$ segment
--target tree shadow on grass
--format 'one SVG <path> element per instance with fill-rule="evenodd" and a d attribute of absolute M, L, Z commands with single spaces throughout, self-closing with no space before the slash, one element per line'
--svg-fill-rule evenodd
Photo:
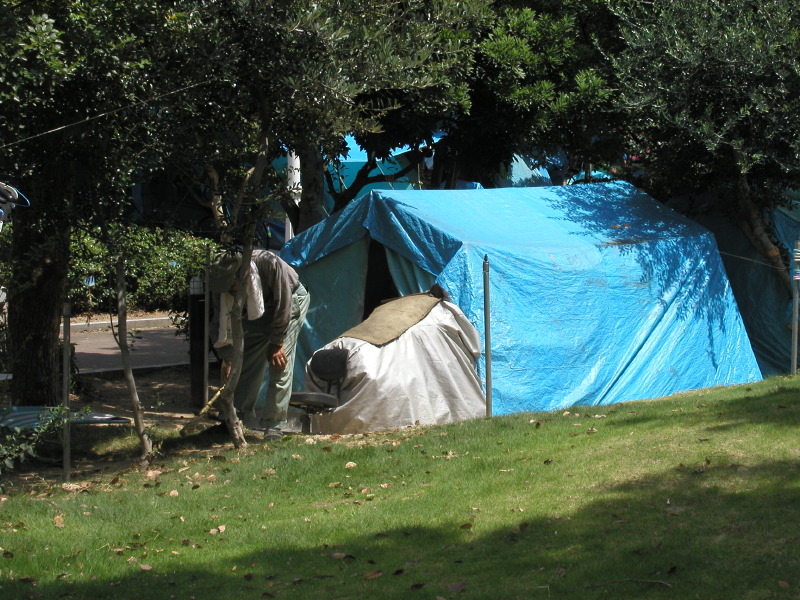
<path fill-rule="evenodd" d="M 474 519 L 463 517 L 465 507 L 441 506 L 434 520 L 448 525 L 427 526 L 414 514 L 414 501 L 339 502 L 336 530 L 324 533 L 328 545 L 303 548 L 301 529 L 315 527 L 314 519 L 258 524 L 258 517 L 214 534 L 198 525 L 183 539 L 172 539 L 166 531 L 156 542 L 132 544 L 123 550 L 87 548 L 74 556 L 57 557 L 51 573 L 32 582 L 14 567 L 13 557 L 3 559 L 4 572 L 14 571 L 15 580 L 0 579 L 2 598 L 306 598 L 457 599 L 488 598 L 796 598 L 800 587 L 800 560 L 796 552 L 800 514 L 800 465 L 795 461 L 766 462 L 746 468 L 716 460 L 715 464 L 689 467 L 678 465 L 647 476 L 599 485 L 583 490 L 579 508 L 545 516 L 536 507 L 535 486 L 522 498 L 521 487 L 509 489 L 531 508 L 510 515 L 505 526 L 483 530 L 479 512 Z M 127 563 L 130 575 L 110 581 L 91 580 L 91 561 L 114 560 Z M 409 527 L 382 529 L 382 522 L 395 523 L 398 509 L 408 513 Z M 238 555 L 229 548 L 237 543 L 261 549 Z M 141 530 L 148 530 L 147 515 L 141 515 Z M 230 496 L 230 510 L 236 511 L 236 497 Z"/>
<path fill-rule="evenodd" d="M 686 422 L 686 427 L 700 427 L 710 431 L 721 431 L 731 429 L 739 426 L 762 425 L 797 428 L 800 424 L 800 406 L 797 402 L 798 383 L 787 379 L 784 386 L 780 380 L 774 380 L 775 384 L 769 392 L 759 385 L 740 387 L 740 392 L 735 397 L 731 390 L 720 390 L 710 389 L 705 396 L 693 395 L 691 405 L 678 398 L 673 418 L 679 418 Z M 664 423 L 664 410 L 657 407 L 673 400 L 669 399 L 660 399 L 657 405 L 646 402 L 627 402 L 605 407 L 617 413 L 614 419 L 608 422 L 608 426 L 625 429 L 640 426 L 650 422 Z M 575 407 L 583 412 L 585 407 Z"/>

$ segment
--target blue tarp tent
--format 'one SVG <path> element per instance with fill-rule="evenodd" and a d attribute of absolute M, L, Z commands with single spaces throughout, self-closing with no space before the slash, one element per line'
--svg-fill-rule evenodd
<path fill-rule="evenodd" d="M 768 375 L 786 374 L 791 372 L 792 341 L 792 299 L 790 293 L 776 273 L 773 265 L 756 251 L 738 226 L 725 217 L 702 216 L 696 219 L 699 223 L 713 232 L 717 241 L 728 276 L 754 351 L 763 374 Z M 800 208 L 795 205 L 776 209 L 767 214 L 778 242 L 791 253 L 800 234 Z"/>
<path fill-rule="evenodd" d="M 703 216 L 696 219 L 699 223 L 713 232 L 716 240 L 749 338 L 763 375 L 789 374 L 791 366 L 791 297 L 769 262 L 755 250 L 750 242 L 740 229 L 726 217 Z"/>
<path fill-rule="evenodd" d="M 372 191 L 330 218 L 293 239 L 281 253 L 298 271 L 312 294 L 311 310 L 297 350 L 300 361 L 362 319 L 365 299 L 382 263 L 400 295 L 420 291 L 437 281 L 483 335 L 483 257 L 490 261 L 492 365 L 495 414 L 532 410 L 554 410 L 578 404 L 602 404 L 661 396 L 696 388 L 750 382 L 761 377 L 712 234 L 623 181 L 585 185 L 457 191 Z M 383 263 L 369 260 L 375 249 L 385 252 Z"/>

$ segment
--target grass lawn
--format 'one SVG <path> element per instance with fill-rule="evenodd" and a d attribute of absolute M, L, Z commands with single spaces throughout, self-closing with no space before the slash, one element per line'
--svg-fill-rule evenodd
<path fill-rule="evenodd" d="M 798 437 L 800 380 L 775 378 L 747 386 L 711 389 L 668 398 L 550 413 L 525 414 L 383 434 L 339 438 L 295 437 L 275 443 L 250 445 L 245 451 L 221 450 L 186 459 L 169 452 L 157 467 L 21 494 L 0 495 L 0 598 L 258 599 L 263 598 L 322 599 L 352 598 L 407 599 L 667 598 L 733 599 L 800 598 L 800 441 Z"/>

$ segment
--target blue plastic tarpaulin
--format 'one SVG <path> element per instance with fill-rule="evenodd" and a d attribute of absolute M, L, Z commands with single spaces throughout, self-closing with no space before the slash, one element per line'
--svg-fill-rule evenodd
<path fill-rule="evenodd" d="M 662 396 L 691 389 L 756 381 L 761 376 L 712 234 L 625 182 L 584 185 L 474 190 L 374 191 L 351 203 L 346 209 L 294 238 L 282 251 L 283 258 L 295 266 L 312 293 L 311 307 L 298 349 L 299 361 L 361 320 L 367 276 L 367 245 L 372 239 L 393 253 L 393 262 L 406 260 L 405 276 L 407 293 L 420 291 L 436 280 L 483 336 L 483 259 L 488 255 L 490 266 L 493 397 L 495 414 L 559 409 L 577 404 L 595 405 Z"/>

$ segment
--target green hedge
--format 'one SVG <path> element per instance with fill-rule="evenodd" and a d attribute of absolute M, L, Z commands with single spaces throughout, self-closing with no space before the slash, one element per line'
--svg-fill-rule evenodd
<path fill-rule="evenodd" d="M 202 274 L 209 241 L 175 229 L 150 228 L 145 226 L 129 225 L 114 235 L 116 251 L 122 251 L 126 259 L 127 308 L 148 311 L 165 310 L 183 313 L 188 304 L 188 283 L 192 276 Z M 100 241 L 98 230 L 77 229 L 72 236 L 69 297 L 73 314 L 85 312 L 116 312 L 116 296 L 115 253 Z"/>
<path fill-rule="evenodd" d="M 204 269 L 207 246 L 213 242 L 176 229 L 129 225 L 115 233 L 114 240 L 118 251 L 122 251 L 126 257 L 126 281 L 128 310 L 169 311 L 178 315 L 187 313 L 188 307 L 188 285 L 192 276 L 201 275 Z M 72 235 L 68 293 L 73 315 L 89 312 L 116 314 L 116 290 L 115 259 L 110 249 L 100 241 L 99 231 L 85 228 L 76 228 Z M 0 372 L 7 372 L 8 365 L 7 346 L 7 327 L 4 315 L 0 314 Z M 0 235 L 0 257 L 10 257 L 11 224 L 6 224 Z M 10 266 L 7 260 L 0 260 L 0 287 L 9 282 Z"/>

